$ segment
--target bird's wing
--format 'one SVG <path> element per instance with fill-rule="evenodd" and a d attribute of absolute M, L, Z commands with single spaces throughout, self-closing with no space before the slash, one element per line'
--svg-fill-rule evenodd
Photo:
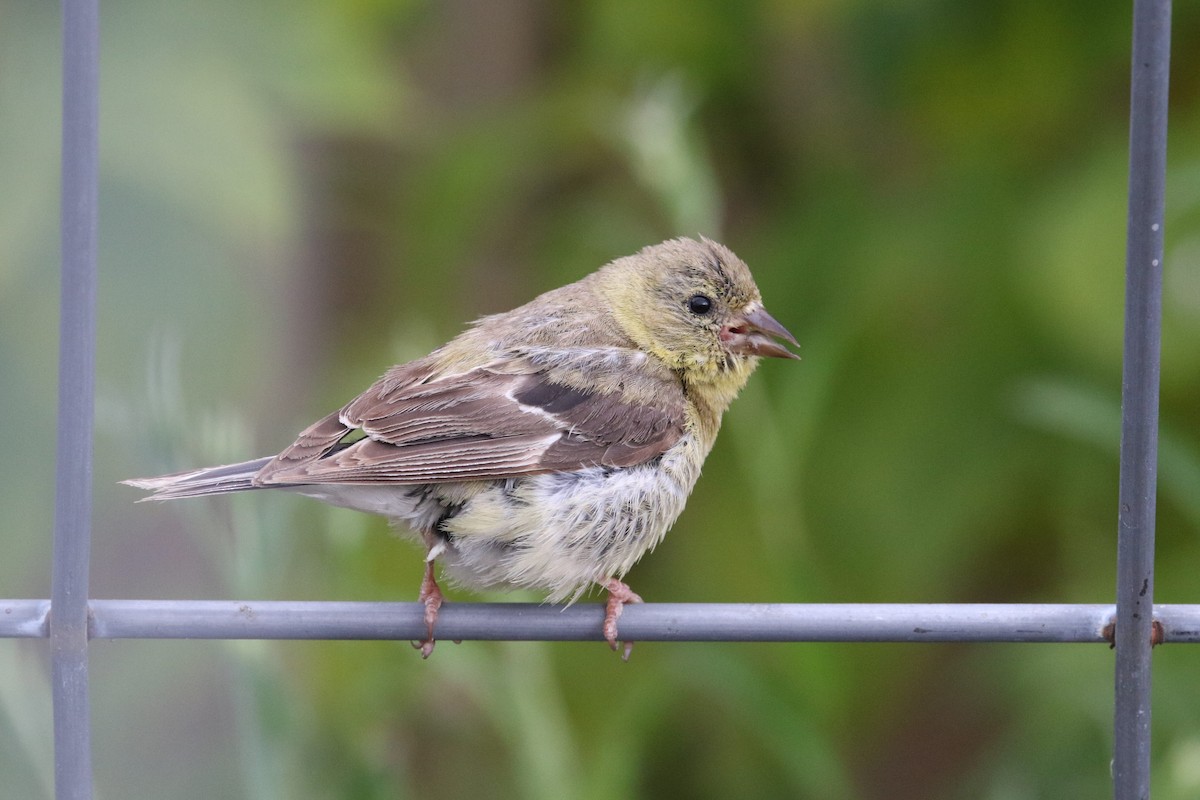
<path fill-rule="evenodd" d="M 525 360 L 526 369 L 513 369 L 513 362 L 502 362 L 445 376 L 406 376 L 392 372 L 341 410 L 310 427 L 256 476 L 257 485 L 314 483 L 407 484 L 494 479 L 596 466 L 627 467 L 656 458 L 678 441 L 685 431 L 685 397 L 678 383 L 665 383 L 652 402 L 632 402 L 626 394 L 577 388 L 561 380 L 562 370 L 538 369 Z"/>

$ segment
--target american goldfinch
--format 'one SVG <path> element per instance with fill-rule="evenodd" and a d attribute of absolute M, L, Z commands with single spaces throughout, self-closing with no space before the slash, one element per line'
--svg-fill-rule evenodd
<path fill-rule="evenodd" d="M 596 584 L 609 592 L 602 635 L 617 650 L 617 621 L 625 604 L 642 601 L 621 579 L 642 555 L 656 546 L 681 513 L 717 435 L 723 413 L 763 357 L 798 358 L 776 339 L 796 344 L 794 337 L 765 310 L 749 268 L 725 246 L 706 239 L 678 238 L 651 246 L 511 311 L 482 318 L 456 338 L 421 359 L 393 367 L 357 398 L 302 431 L 294 443 L 276 456 L 125 483 L 154 492 L 145 500 L 163 500 L 269 488 L 289 490 L 334 505 L 382 515 L 417 534 L 427 553 L 419 597 L 425 608 L 426 638 L 413 644 L 429 656 L 442 595 L 434 575 L 435 559 L 452 580 L 468 588 L 521 587 L 546 591 L 547 602 L 572 601 Z"/>

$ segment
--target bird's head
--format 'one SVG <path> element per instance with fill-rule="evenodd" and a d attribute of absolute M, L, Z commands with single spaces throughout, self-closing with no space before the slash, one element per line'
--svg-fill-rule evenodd
<path fill-rule="evenodd" d="M 736 391 L 741 388 L 760 356 L 799 358 L 777 340 L 797 344 L 793 336 L 764 309 L 758 289 L 746 264 L 724 246 L 707 239 L 695 240 L 680 238 L 645 248 L 637 254 L 612 263 L 603 272 L 602 291 L 610 302 L 617 323 L 638 346 L 680 373 L 685 382 L 695 386 L 710 385 Z"/>

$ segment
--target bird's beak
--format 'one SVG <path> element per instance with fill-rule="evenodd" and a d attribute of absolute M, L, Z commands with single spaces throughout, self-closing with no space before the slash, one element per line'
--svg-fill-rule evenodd
<path fill-rule="evenodd" d="M 721 328 L 720 337 L 731 352 L 744 355 L 799 359 L 800 357 L 772 339 L 781 339 L 798 346 L 798 343 L 792 334 L 756 302 L 748 307 L 732 321 Z"/>

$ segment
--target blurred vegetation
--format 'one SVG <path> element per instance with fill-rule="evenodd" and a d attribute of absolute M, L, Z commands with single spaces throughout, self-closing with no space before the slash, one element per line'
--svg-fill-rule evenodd
<path fill-rule="evenodd" d="M 1129 7 L 1087 2 L 782 2 L 589 0 L 581 3 L 385 0 L 167 4 L 130 0 L 103 6 L 101 277 L 93 594 L 100 597 L 383 599 L 415 598 L 421 560 L 380 521 L 295 498 L 258 497 L 147 508 L 118 479 L 276 452 L 303 425 L 354 395 L 389 364 L 425 353 L 479 315 L 504 310 L 650 242 L 701 232 L 726 242 L 752 265 L 769 307 L 801 340 L 804 362 L 766 364 L 732 410 L 691 505 L 664 545 L 629 576 L 648 601 L 1108 602 L 1113 597 L 1127 155 Z M 598 797 L 1047 798 L 1108 796 L 1113 654 L 1102 646 L 640 645 L 627 665 L 597 644 L 445 643 L 424 663 L 403 643 L 111 642 L 93 648 L 96 772 L 100 796 L 197 798 Z M 0 14 L 0 392 L 5 557 L 0 560 L 0 597 L 48 596 L 57 300 L 58 6 L 4 1 Z M 1200 10 L 1176 6 L 1167 235 L 1158 592 L 1160 602 L 1197 602 L 1194 564 L 1200 562 Z M 44 647 L 33 641 L 0 644 L 0 764 L 6 797 L 48 797 L 51 750 Z M 1200 728 L 1193 648 L 1156 651 L 1155 798 L 1200 795 Z"/>

